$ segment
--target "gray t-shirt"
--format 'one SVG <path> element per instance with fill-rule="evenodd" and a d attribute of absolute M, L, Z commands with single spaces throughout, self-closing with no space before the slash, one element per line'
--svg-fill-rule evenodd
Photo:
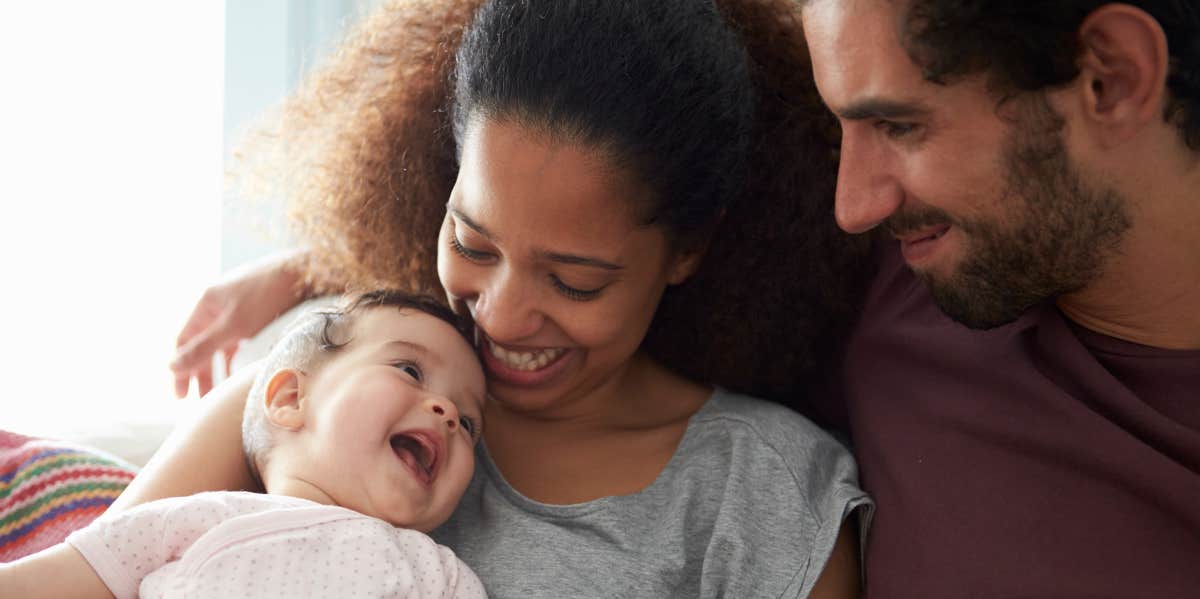
<path fill-rule="evenodd" d="M 523 497 L 505 481 L 480 442 L 475 476 L 452 518 L 431 536 L 452 549 L 477 572 L 491 598 L 660 597 L 803 597 L 808 594 L 831 552 L 842 521 L 861 506 L 862 536 L 870 522 L 872 503 L 858 486 L 856 465 L 848 451 L 831 436 L 795 412 L 778 405 L 718 390 L 691 419 L 676 452 L 657 479 L 641 492 L 570 505 L 547 505 Z"/>

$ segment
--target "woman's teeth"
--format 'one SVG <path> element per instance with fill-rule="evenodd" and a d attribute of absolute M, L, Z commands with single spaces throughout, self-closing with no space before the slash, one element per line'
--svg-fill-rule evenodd
<path fill-rule="evenodd" d="M 491 354 L 509 368 L 516 370 L 529 371 L 543 368 L 554 361 L 563 354 L 565 350 L 560 348 L 520 352 L 505 349 L 493 343 L 489 343 Z"/>

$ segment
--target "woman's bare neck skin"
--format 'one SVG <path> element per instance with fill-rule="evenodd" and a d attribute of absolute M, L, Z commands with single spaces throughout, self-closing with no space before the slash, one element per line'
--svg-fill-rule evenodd
<path fill-rule="evenodd" d="M 489 453 L 509 484 L 525 496 L 543 503 L 562 504 L 578 503 L 608 496 L 635 493 L 650 485 L 658 476 L 674 454 L 691 417 L 711 394 L 711 389 L 682 378 L 639 354 L 617 381 L 594 391 L 594 396 L 577 400 L 572 412 L 557 411 L 552 419 L 537 413 L 524 413 L 513 410 L 496 401 L 490 402 L 485 416 L 487 423 L 485 435 Z"/>

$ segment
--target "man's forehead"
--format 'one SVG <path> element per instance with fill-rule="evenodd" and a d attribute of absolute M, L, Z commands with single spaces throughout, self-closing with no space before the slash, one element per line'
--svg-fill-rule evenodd
<path fill-rule="evenodd" d="M 926 84 L 919 68 L 911 59 L 899 40 L 898 3 L 887 0 L 813 0 L 802 10 L 802 18 L 811 57 L 816 84 L 825 102 L 836 112 L 847 111 L 861 104 L 905 104 L 916 102 Z"/>
<path fill-rule="evenodd" d="M 899 21 L 897 5 L 887 0 L 816 0 L 806 5 L 801 12 L 805 35 L 812 53 L 822 58 L 843 57 L 851 58 L 881 52 L 903 51 L 898 35 Z"/>

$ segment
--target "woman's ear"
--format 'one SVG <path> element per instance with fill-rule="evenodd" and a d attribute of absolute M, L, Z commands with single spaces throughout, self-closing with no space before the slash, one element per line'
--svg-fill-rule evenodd
<path fill-rule="evenodd" d="M 675 285 L 683 283 L 695 273 L 708 250 L 714 235 L 723 221 L 727 211 L 723 207 L 717 216 L 710 224 L 699 240 L 689 243 L 687 247 L 675 250 L 673 260 L 668 270 L 667 277 L 668 284 Z"/>
<path fill-rule="evenodd" d="M 1077 83 L 1080 87 L 1083 111 L 1086 122 L 1099 128 L 1102 137 L 1117 143 L 1135 134 L 1152 119 L 1161 119 L 1166 95 L 1166 79 L 1169 66 L 1169 57 L 1165 34 L 1157 21 L 1143 10 L 1124 4 L 1107 4 L 1089 14 L 1078 30 L 1083 52 L 1079 58 L 1080 74 Z"/>
<path fill-rule="evenodd" d="M 677 252 L 673 262 L 668 271 L 667 282 L 671 285 L 677 285 L 686 281 L 697 269 L 707 249 L 707 243 L 704 246 L 698 249 Z"/>
<path fill-rule="evenodd" d="M 269 380 L 266 386 L 264 401 L 264 410 L 267 420 L 273 425 L 289 430 L 295 431 L 303 428 L 305 417 L 304 411 L 306 403 L 303 395 L 305 380 L 304 372 L 290 368 L 284 368 L 275 372 Z"/>

